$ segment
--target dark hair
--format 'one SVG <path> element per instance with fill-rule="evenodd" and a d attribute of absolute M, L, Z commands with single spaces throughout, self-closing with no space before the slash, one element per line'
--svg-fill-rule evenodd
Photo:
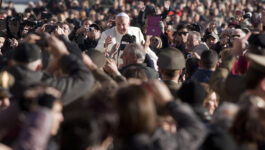
<path fill-rule="evenodd" d="M 187 25 L 185 24 L 179 24 L 178 26 L 177 24 L 176 30 L 178 31 L 185 28 L 188 29 Z"/>
<path fill-rule="evenodd" d="M 255 89 L 258 85 L 261 80 L 265 77 L 265 73 L 256 69 L 252 67 L 249 67 L 249 68 L 246 74 L 246 88 L 249 89 Z"/>
<path fill-rule="evenodd" d="M 177 75 L 178 75 L 180 70 L 172 70 L 159 68 L 160 72 L 161 73 L 165 76 L 169 78 L 173 78 Z"/>
<path fill-rule="evenodd" d="M 100 146 L 105 139 L 112 134 L 115 128 L 117 121 L 117 117 L 112 115 L 113 114 L 105 114 L 97 115 L 88 111 L 79 111 L 71 112 L 71 114 L 67 114 L 68 118 L 66 118 L 61 127 L 61 149 L 64 150 L 84 150 L 89 147 Z"/>
<path fill-rule="evenodd" d="M 122 138 L 135 135 L 139 133 L 152 134 L 155 128 L 156 124 L 156 112 L 152 97 L 142 86 L 138 85 L 128 85 L 127 87 L 123 87 L 118 90 L 114 97 L 114 103 L 118 112 L 120 118 L 119 129 L 118 137 Z"/>
<path fill-rule="evenodd" d="M 133 78 L 142 79 L 140 80 L 147 81 L 148 79 L 148 78 L 143 69 L 140 68 L 135 66 L 134 66 L 127 68 L 123 73 L 124 77 L 126 77 L 126 79 Z"/>
<path fill-rule="evenodd" d="M 199 59 L 195 58 L 191 57 L 193 58 L 188 58 L 186 62 L 186 78 L 188 78 L 192 76 L 195 72 L 197 70 L 198 66 Z"/>
<path fill-rule="evenodd" d="M 264 108 L 260 108 L 251 104 L 250 105 L 242 107 L 237 114 L 235 118 L 234 123 L 230 130 L 231 133 L 238 144 L 250 143 L 254 142 L 258 142 L 262 140 L 264 140 L 265 136 L 265 110 Z"/>
<path fill-rule="evenodd" d="M 214 67 L 215 67 L 215 66 L 218 61 L 218 55 L 215 51 L 211 50 L 206 50 L 202 53 L 201 58 L 201 60 L 200 61 L 202 65 L 205 69 L 210 69 Z"/>

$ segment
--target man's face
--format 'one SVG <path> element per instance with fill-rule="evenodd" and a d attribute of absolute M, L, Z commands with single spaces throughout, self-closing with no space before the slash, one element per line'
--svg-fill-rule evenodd
<path fill-rule="evenodd" d="M 120 17 L 116 17 L 116 23 L 117 31 L 121 34 L 126 34 L 128 30 L 130 22 L 129 19 L 124 16 L 118 16 Z"/>
<path fill-rule="evenodd" d="M 55 102 L 51 111 L 52 115 L 52 124 L 51 135 L 56 135 L 59 129 L 60 125 L 64 118 L 63 119 L 62 108 L 62 104 L 58 102 Z"/>
<path fill-rule="evenodd" d="M 188 29 L 186 28 L 182 28 L 184 29 L 180 29 L 177 33 L 177 36 L 179 36 L 179 40 L 180 39 L 182 43 L 186 43 L 188 38 Z"/>
<path fill-rule="evenodd" d="M 194 35 L 190 34 L 188 35 L 187 44 L 187 49 L 189 50 L 193 50 L 194 47 L 200 44 L 200 41 L 199 41 L 197 36 L 193 34 Z"/>
<path fill-rule="evenodd" d="M 213 46 L 213 45 L 217 43 L 217 39 L 213 38 L 215 37 L 209 36 L 206 41 L 206 45 L 207 44 L 209 48 Z"/>
<path fill-rule="evenodd" d="M 70 32 L 70 28 L 69 25 L 65 24 L 63 24 L 62 27 L 63 30 L 66 35 L 69 36 L 71 31 Z"/>

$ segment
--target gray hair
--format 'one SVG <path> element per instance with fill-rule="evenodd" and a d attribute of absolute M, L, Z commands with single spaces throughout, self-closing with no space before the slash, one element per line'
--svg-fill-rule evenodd
<path fill-rule="evenodd" d="M 200 42 L 201 40 L 201 36 L 199 32 L 195 31 L 191 31 L 190 30 L 189 35 L 195 35 Z"/>
<path fill-rule="evenodd" d="M 216 111 L 214 115 L 212 120 L 213 122 L 214 123 L 227 130 L 228 129 L 232 126 L 233 122 L 234 119 L 239 109 L 239 106 L 235 104 L 227 102 L 224 102 Z"/>
<path fill-rule="evenodd" d="M 144 49 L 141 45 L 134 43 L 130 43 L 132 44 L 127 45 L 128 47 L 128 51 L 129 49 L 130 54 L 135 55 L 137 57 L 137 61 L 144 61 L 146 53 L 145 53 Z"/>

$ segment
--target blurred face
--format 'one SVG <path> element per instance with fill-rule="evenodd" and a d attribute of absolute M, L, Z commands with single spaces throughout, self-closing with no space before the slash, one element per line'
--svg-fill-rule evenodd
<path fill-rule="evenodd" d="M 63 24 L 62 28 L 66 35 L 69 36 L 71 31 L 70 32 L 70 28 L 69 25 L 65 24 Z"/>
<path fill-rule="evenodd" d="M 213 92 L 207 99 L 205 103 L 204 102 L 204 107 L 206 107 L 210 113 L 212 115 L 213 115 L 216 108 L 218 107 L 217 96 L 215 92 Z"/>
<path fill-rule="evenodd" d="M 209 48 L 213 46 L 213 45 L 217 43 L 217 39 L 215 39 L 215 38 L 211 36 L 207 38 L 206 43 L 207 44 Z"/>
<path fill-rule="evenodd" d="M 124 50 L 122 55 L 121 56 L 121 57 L 123 61 L 124 66 L 126 66 L 130 64 L 136 63 L 135 56 L 132 56 L 131 54 L 128 46 L 126 46 Z"/>
<path fill-rule="evenodd" d="M 182 43 L 186 43 L 188 38 L 188 29 L 186 28 L 182 28 L 184 29 L 180 29 L 177 33 L 177 36 L 179 36 L 179 40 L 180 39 Z"/>
<path fill-rule="evenodd" d="M 117 31 L 121 34 L 126 34 L 128 30 L 130 22 L 129 19 L 123 16 L 118 16 L 120 17 L 116 17 L 116 25 Z"/>
<path fill-rule="evenodd" d="M 64 118 L 63 119 L 62 108 L 62 104 L 58 102 L 55 102 L 51 111 L 52 115 L 52 122 L 53 120 L 52 124 L 51 135 L 56 135 L 60 126 L 60 125 Z"/>
<path fill-rule="evenodd" d="M 0 111 L 5 109 L 10 106 L 10 102 L 9 98 L 5 97 L 7 98 L 1 98 L 0 101 Z"/>
<path fill-rule="evenodd" d="M 188 35 L 187 44 L 187 49 L 189 50 L 193 50 L 195 46 L 199 45 L 200 43 L 200 41 L 199 41 L 197 36 L 193 34 L 194 35 L 190 34 Z"/>

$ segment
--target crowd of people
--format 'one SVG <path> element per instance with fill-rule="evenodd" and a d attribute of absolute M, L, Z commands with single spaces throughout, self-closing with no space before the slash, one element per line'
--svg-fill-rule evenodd
<path fill-rule="evenodd" d="M 37 3 L 29 2 L 27 7 L 23 13 L 17 12 L 12 1 L 2 3 L 0 11 L 0 150 L 165 150 L 265 150 L 265 2 L 261 0 L 117 0 L 110 1 L 70 0 L 39 0 Z"/>

